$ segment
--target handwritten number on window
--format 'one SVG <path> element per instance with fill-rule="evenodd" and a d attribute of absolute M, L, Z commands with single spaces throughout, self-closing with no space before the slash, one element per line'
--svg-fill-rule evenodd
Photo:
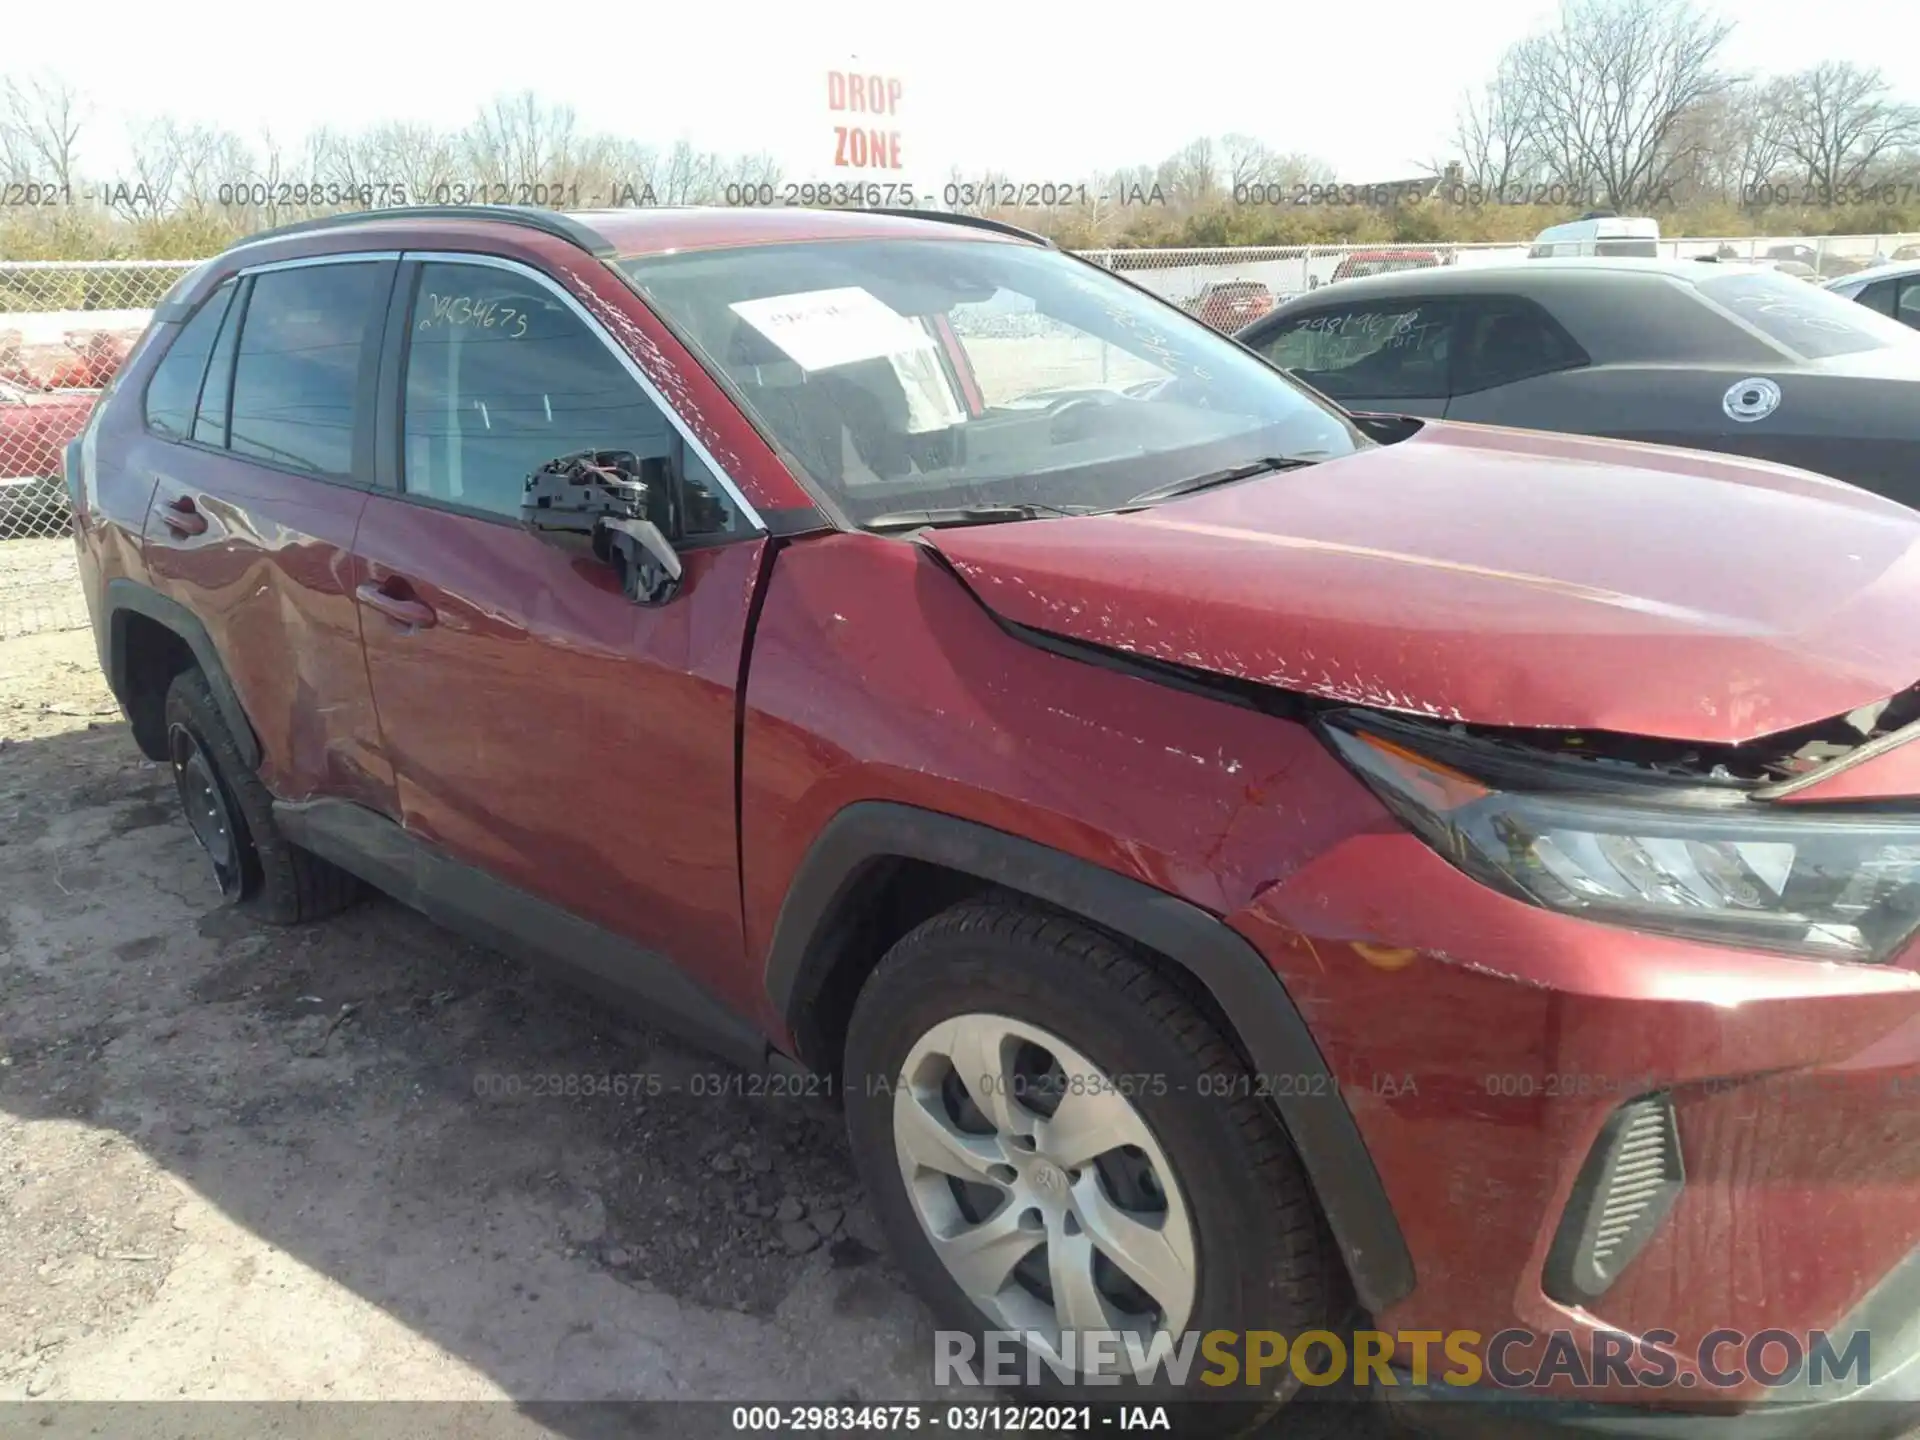
<path fill-rule="evenodd" d="M 416 327 L 417 331 L 457 327 L 498 331 L 504 338 L 518 338 L 525 335 L 529 329 L 525 311 L 492 300 L 476 300 L 470 295 L 445 296 L 427 292 Z"/>

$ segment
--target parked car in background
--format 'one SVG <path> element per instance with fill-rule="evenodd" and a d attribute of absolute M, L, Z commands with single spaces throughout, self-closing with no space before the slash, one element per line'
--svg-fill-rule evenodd
<path fill-rule="evenodd" d="M 471 207 L 345 215 L 251 238 L 181 282 L 69 453 L 82 577 L 104 669 L 143 753 L 169 767 L 221 898 L 274 922 L 327 915 L 370 883 L 487 943 L 569 966 L 768 1081 L 747 1092 L 841 1099 L 867 1202 L 941 1329 L 996 1334 L 991 1367 L 1086 1404 L 1116 1391 L 1052 1383 L 1104 1358 L 1130 1398 L 1219 1395 L 1271 1410 L 1300 1380 L 1135 1370 L 1214 1331 L 1323 1332 L 1366 1312 L 1402 1333 L 1596 1325 L 1671 1334 L 1675 1384 L 1611 1399 L 1757 1407 L 1762 1434 L 1821 1434 L 1829 1399 L 1889 1396 L 1920 1367 L 1909 1257 L 1920 1248 L 1920 1108 L 1885 1099 L 1920 1087 L 1920 810 L 1896 746 L 1920 708 L 1920 515 L 1816 477 L 1727 458 L 1471 426 L 1362 424 L 1190 316 L 1029 234 L 971 217 L 777 209 L 637 209 L 580 216 Z M 1756 1381 L 1691 1391 L 1724 1328 L 1853 1331 L 1875 1326 L 1874 1363 L 1780 1404 Z M 1438 275 L 1443 269 L 1347 282 L 1328 301 Z M 1784 1072 L 1820 1098 L 1793 1106 L 1764 1086 Z M 1387 1359 L 1410 1389 L 1426 1350 Z M 975 315 L 1035 317 L 979 335 Z"/>
<path fill-rule="evenodd" d="M 1448 257 L 1441 251 L 1418 249 L 1383 249 L 1356 251 L 1344 257 L 1334 271 L 1329 283 L 1405 270 L 1430 268 L 1445 264 Z"/>
<path fill-rule="evenodd" d="M 64 448 L 80 433 L 97 397 L 93 391 L 41 392 L 0 378 L 0 538 L 55 534 L 68 528 L 71 511 L 62 471 Z"/>
<path fill-rule="evenodd" d="M 1535 238 L 1529 251 L 1530 259 L 1601 257 L 1651 258 L 1657 257 L 1660 232 L 1657 219 L 1606 215 L 1590 215 L 1581 219 L 1543 229 Z"/>
<path fill-rule="evenodd" d="M 1625 259 L 1527 260 L 1480 268 L 1450 268 L 1377 277 L 1293 299 L 1236 338 L 1349 410 L 1402 413 L 1717 450 L 1793 465 L 1848 481 L 1909 504 L 1920 504 L 1920 335 L 1866 308 L 1762 265 Z"/>
<path fill-rule="evenodd" d="M 1269 312 L 1275 304 L 1275 296 L 1267 285 L 1258 281 L 1236 280 L 1209 283 L 1183 307 L 1214 329 L 1229 333 Z"/>
<path fill-rule="evenodd" d="M 1854 301 L 1912 328 L 1920 329 L 1920 258 L 1869 268 L 1827 283 L 1826 289 L 1843 298 Z"/>
<path fill-rule="evenodd" d="M 29 390 L 100 390 L 110 382 L 138 335 L 139 330 L 68 330 L 59 340 L 27 345 L 19 329 L 0 331 L 0 379 Z"/>
<path fill-rule="evenodd" d="M 75 331 L 64 337 L 73 357 L 56 363 L 46 381 L 46 389 L 101 390 L 109 384 L 137 338 L 137 333 L 119 333 L 107 331 Z"/>

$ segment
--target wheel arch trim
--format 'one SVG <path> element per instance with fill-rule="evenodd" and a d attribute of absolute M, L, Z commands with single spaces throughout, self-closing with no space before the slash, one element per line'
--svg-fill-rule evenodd
<path fill-rule="evenodd" d="M 257 770 L 264 756 L 257 734 L 248 718 L 211 637 L 203 623 L 182 604 L 137 581 L 118 576 L 107 583 L 104 608 L 105 619 L 100 640 L 102 666 L 115 697 L 124 708 L 128 705 L 130 661 L 126 617 L 135 613 L 154 621 L 181 638 L 208 682 L 212 695 L 246 765 Z"/>
<path fill-rule="evenodd" d="M 874 865 L 900 859 L 938 865 L 1028 895 L 1146 946 L 1176 963 L 1210 993 L 1259 1072 L 1300 1078 L 1273 1102 L 1322 1205 L 1362 1303 L 1375 1314 L 1413 1292 L 1413 1261 L 1372 1157 L 1309 1028 L 1282 983 L 1253 945 L 1217 916 L 1164 891 L 1069 854 L 974 822 L 894 802 L 862 801 L 843 808 L 824 826 L 797 869 L 777 918 L 764 973 L 768 997 L 795 1039 L 810 1033 L 805 1013 L 832 973 L 841 910 Z"/>

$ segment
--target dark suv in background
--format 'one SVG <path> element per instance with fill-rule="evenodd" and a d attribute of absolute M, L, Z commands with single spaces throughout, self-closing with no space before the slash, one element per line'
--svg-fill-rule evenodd
<path fill-rule="evenodd" d="M 1175 307 L 1013 229 L 959 218 L 769 210 L 423 211 L 336 218 L 254 238 L 195 271 L 169 297 L 67 457 L 85 582 L 104 667 L 143 753 L 169 765 L 224 898 L 274 922 L 324 916 L 371 884 L 489 943 L 543 955 L 731 1057 L 845 1095 L 854 1155 L 899 1261 L 947 1327 L 1010 1330 L 1051 1366 L 1077 1335 L 1314 1330 L 1367 1315 L 1385 1330 L 1631 1336 L 1697 1380 L 1700 1347 L 1723 1327 L 1876 1328 L 1870 1394 L 1909 1391 L 1920 1374 L 1920 1107 L 1886 1098 L 1920 1078 L 1920 819 L 1911 725 L 1920 714 L 1920 515 L 1786 468 L 1591 439 L 1351 417 Z M 1789 1391 L 1768 1416 L 1813 1432 L 1833 1419 L 1821 1395 Z M 1582 1398 L 1647 1403 L 1613 1375 Z M 1298 1381 L 1269 1374 L 1253 1399 L 1284 1400 Z M 1780 1400 L 1749 1380 L 1711 1399 Z"/>

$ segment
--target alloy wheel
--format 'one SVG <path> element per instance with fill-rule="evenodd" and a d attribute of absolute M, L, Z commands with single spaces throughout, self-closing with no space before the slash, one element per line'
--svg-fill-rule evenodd
<path fill-rule="evenodd" d="M 211 862 L 221 895 L 228 900 L 238 899 L 242 889 L 243 875 L 237 827 L 227 795 L 210 758 L 198 738 L 186 726 L 176 723 L 169 728 L 168 750 L 176 785 L 191 831 Z"/>
<path fill-rule="evenodd" d="M 1193 1224 L 1165 1153 L 1123 1087 L 1061 1038 L 1026 1022 L 992 1014 L 966 1014 L 942 1021 L 911 1047 L 893 1097 L 893 1139 L 907 1193 L 933 1249 L 954 1281 L 994 1328 L 1016 1331 L 1053 1367 L 1082 1367 L 1080 1346 L 1068 1348 L 1068 1333 L 1135 1334 L 1141 1344 L 1114 1347 L 1123 1370 L 1163 1331 L 1177 1341 L 1194 1310 L 1198 1269 Z M 1138 1094 L 1152 1077 L 1132 1077 Z"/>

